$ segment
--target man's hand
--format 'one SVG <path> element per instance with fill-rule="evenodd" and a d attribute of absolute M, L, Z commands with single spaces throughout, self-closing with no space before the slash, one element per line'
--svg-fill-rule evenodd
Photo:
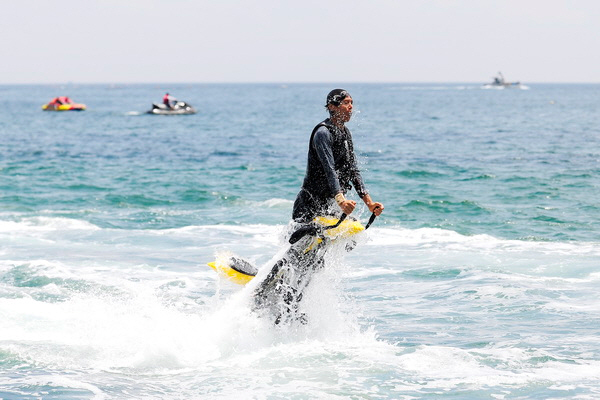
<path fill-rule="evenodd" d="M 340 201 L 339 206 L 346 215 L 347 215 L 351 214 L 354 210 L 356 206 L 356 202 L 352 200 L 345 200 L 341 202 Z"/>
<path fill-rule="evenodd" d="M 378 216 L 383 212 L 384 208 L 383 204 L 377 202 L 373 202 L 369 204 L 367 204 L 367 206 L 371 212 Z"/>
<path fill-rule="evenodd" d="M 370 211 L 376 215 L 377 216 L 381 215 L 382 211 L 383 212 L 384 208 L 383 204 L 378 202 L 373 202 L 369 194 L 366 194 L 362 199 Z"/>

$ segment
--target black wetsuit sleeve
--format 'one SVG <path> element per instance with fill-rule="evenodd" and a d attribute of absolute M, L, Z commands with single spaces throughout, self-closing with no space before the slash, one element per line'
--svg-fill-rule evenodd
<path fill-rule="evenodd" d="M 360 198 L 361 198 L 368 194 L 368 192 L 364 185 L 364 183 L 361 176 L 359 171 L 357 170 L 356 169 L 356 173 L 353 179 L 353 187 L 354 185 L 356 191 Z"/>
<path fill-rule="evenodd" d="M 351 159 L 351 166 L 352 172 L 351 177 L 352 183 L 357 193 L 361 198 L 365 196 L 368 192 L 365 186 L 360 172 L 358 168 L 353 146 L 353 142 L 350 136 L 348 140 L 349 144 L 349 151 Z"/>
<path fill-rule="evenodd" d="M 323 168 L 329 189 L 333 196 L 342 191 L 337 174 L 335 170 L 335 165 L 332 147 L 333 145 L 333 139 L 331 134 L 327 128 L 322 125 L 315 133 L 313 139 L 313 145 L 319 160 Z"/>

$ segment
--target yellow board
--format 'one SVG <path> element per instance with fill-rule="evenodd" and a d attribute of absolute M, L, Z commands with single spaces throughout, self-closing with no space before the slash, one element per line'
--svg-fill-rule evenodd
<path fill-rule="evenodd" d="M 227 263 L 227 259 L 222 260 L 217 260 L 213 262 L 209 262 L 208 265 L 216 271 L 220 275 L 228 279 L 237 284 L 244 285 L 248 283 L 255 275 L 248 275 L 237 271 L 230 267 Z"/>
<path fill-rule="evenodd" d="M 254 278 L 254 275 L 245 274 L 234 269 L 228 263 L 230 257 L 221 257 L 216 260 L 207 264 L 216 271 L 221 276 L 237 284 L 244 285 Z M 338 227 L 322 231 L 328 239 L 335 240 L 341 238 L 347 238 L 364 231 L 364 227 L 359 221 L 348 218 L 343 221 Z M 313 221 L 324 227 L 335 225 L 340 220 L 332 217 L 316 217 Z M 306 253 L 323 240 L 320 238 L 316 238 L 304 251 Z"/>
<path fill-rule="evenodd" d="M 324 235 L 331 239 L 343 238 L 347 238 L 361 232 L 365 229 L 363 225 L 358 221 L 353 219 L 345 219 L 338 227 L 330 229 L 324 231 Z M 337 218 L 327 217 L 321 217 L 315 217 L 314 221 L 321 225 L 325 227 L 335 225 L 339 221 Z"/>

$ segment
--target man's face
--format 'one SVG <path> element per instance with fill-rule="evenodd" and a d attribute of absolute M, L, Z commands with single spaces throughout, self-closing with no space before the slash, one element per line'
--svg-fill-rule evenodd
<path fill-rule="evenodd" d="M 353 107 L 353 100 L 351 96 L 347 96 L 340 104 L 338 107 L 332 104 L 329 105 L 329 109 L 333 112 L 333 117 L 337 118 L 343 122 L 347 122 L 351 119 Z"/>

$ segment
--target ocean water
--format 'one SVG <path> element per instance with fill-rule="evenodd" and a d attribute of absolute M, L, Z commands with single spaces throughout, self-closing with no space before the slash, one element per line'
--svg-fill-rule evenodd
<path fill-rule="evenodd" d="M 75 85 L 1 86 L 0 129 L 0 399 L 597 399 L 600 394 L 600 85 L 532 84 L 522 89 L 486 90 L 475 84 L 304 84 Z M 251 286 L 241 287 L 219 278 L 206 264 L 219 255 L 234 253 L 255 263 L 263 273 L 285 249 L 284 235 L 304 172 L 308 138 L 314 125 L 327 116 L 323 107 L 326 92 L 339 85 L 349 90 L 355 101 L 355 114 L 350 124 L 364 178 L 373 198 L 385 204 L 385 210 L 350 253 L 334 251 L 307 290 L 301 307 L 308 317 L 307 325 L 277 326 L 249 311 Z M 198 108 L 197 115 L 169 117 L 143 114 L 166 91 Z M 41 105 L 59 94 L 88 105 L 85 112 L 65 113 L 42 112 Z M 369 212 L 358 206 L 354 216 L 366 221 Z"/>

